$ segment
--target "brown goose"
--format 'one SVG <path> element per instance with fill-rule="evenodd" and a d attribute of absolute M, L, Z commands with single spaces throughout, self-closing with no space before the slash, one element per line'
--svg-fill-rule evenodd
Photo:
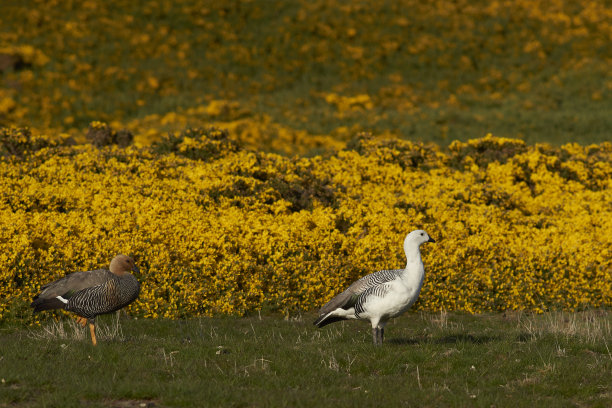
<path fill-rule="evenodd" d="M 41 288 L 41 292 L 35 296 L 30 306 L 34 308 L 35 313 L 43 310 L 62 309 L 74 312 L 77 316 L 77 321 L 84 327 L 88 321 L 93 345 L 97 344 L 95 333 L 95 316 L 102 314 L 110 313 L 128 305 L 138 297 L 140 286 L 138 281 L 130 272 L 139 272 L 132 258 L 121 254 L 113 258 L 110 264 L 109 270 L 103 269 L 71 273 L 63 278 L 47 284 Z"/>

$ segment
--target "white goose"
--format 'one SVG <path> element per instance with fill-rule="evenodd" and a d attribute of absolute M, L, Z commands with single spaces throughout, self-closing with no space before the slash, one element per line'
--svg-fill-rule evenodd
<path fill-rule="evenodd" d="M 412 306 L 417 299 L 423 284 L 425 271 L 420 254 L 420 245 L 427 242 L 435 242 L 424 230 L 416 230 L 409 233 L 406 237 L 403 245 L 407 260 L 406 268 L 396 270 L 383 270 L 372 273 L 363 277 L 352 284 L 344 291 L 332 299 L 320 309 L 318 318 L 314 323 L 318 328 L 334 322 L 351 319 L 369 320 L 372 327 L 373 341 L 375 345 L 383 345 L 384 327 L 389 319 L 399 316 Z"/>

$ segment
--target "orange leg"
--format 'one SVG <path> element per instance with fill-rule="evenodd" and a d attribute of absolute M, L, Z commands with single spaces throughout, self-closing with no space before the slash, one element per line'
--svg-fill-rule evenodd
<path fill-rule="evenodd" d="M 93 345 L 94 346 L 98 345 L 97 344 L 97 341 L 95 333 L 95 326 L 94 324 L 90 322 L 89 325 L 91 337 Z"/>
<path fill-rule="evenodd" d="M 79 316 L 76 317 L 76 322 L 82 326 L 84 328 L 87 323 L 87 319 L 83 317 Z"/>

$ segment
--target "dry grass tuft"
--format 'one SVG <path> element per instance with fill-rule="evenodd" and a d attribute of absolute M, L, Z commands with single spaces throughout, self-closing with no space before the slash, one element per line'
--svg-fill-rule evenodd
<path fill-rule="evenodd" d="M 422 312 L 421 317 L 424 321 L 428 321 L 431 325 L 439 329 L 444 330 L 449 330 L 463 329 L 463 325 L 450 321 L 449 322 L 448 313 L 446 310 L 442 310 L 437 314 L 428 313 Z"/>
<path fill-rule="evenodd" d="M 534 315 L 529 317 L 522 314 L 517 315 L 517 320 L 519 327 L 526 331 L 533 340 L 540 338 L 547 334 L 552 334 L 556 336 L 561 336 L 567 339 L 574 338 L 589 344 L 606 342 L 612 338 L 612 328 L 608 316 L 609 312 L 605 310 L 595 310 L 597 311 L 574 312 L 574 313 L 559 311 L 551 312 L 541 316 Z"/>
<path fill-rule="evenodd" d="M 83 341 L 89 338 L 89 328 L 80 326 L 75 320 L 68 320 L 63 319 L 56 321 L 52 321 L 35 330 L 31 330 L 28 335 L 30 338 L 44 340 L 58 339 Z M 109 325 L 98 318 L 96 322 L 96 336 L 99 341 L 124 341 L 125 339 L 120 322 L 119 313 L 115 313 L 112 318 L 112 320 Z"/>

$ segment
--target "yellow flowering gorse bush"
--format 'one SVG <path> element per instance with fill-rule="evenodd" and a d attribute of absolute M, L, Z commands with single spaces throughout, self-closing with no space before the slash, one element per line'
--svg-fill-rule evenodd
<path fill-rule="evenodd" d="M 219 314 L 241 314 L 261 308 L 286 311 L 316 309 L 354 279 L 375 270 L 404 267 L 402 240 L 408 231 L 423 227 L 438 242 L 421 247 L 427 278 L 416 308 L 427 310 L 461 310 L 473 312 L 513 309 L 541 311 L 553 308 L 573 309 L 612 305 L 612 195 L 612 145 L 528 145 L 519 140 L 492 137 L 453 143 L 447 148 L 393 139 L 377 139 L 363 133 L 332 155 L 309 158 L 290 158 L 245 148 L 226 131 L 212 128 L 171 133 L 151 147 L 73 145 L 68 141 L 34 145 L 26 143 L 27 149 L 15 152 L 4 149 L 0 170 L 0 319 L 20 312 L 43 284 L 73 271 L 103 267 L 118 253 L 132 253 L 141 271 L 142 292 L 130 312 L 146 317 L 177 317 Z M 2 145 L 31 137 L 26 129 L 2 129 Z M 91 127 L 104 128 L 99 122 Z"/>

